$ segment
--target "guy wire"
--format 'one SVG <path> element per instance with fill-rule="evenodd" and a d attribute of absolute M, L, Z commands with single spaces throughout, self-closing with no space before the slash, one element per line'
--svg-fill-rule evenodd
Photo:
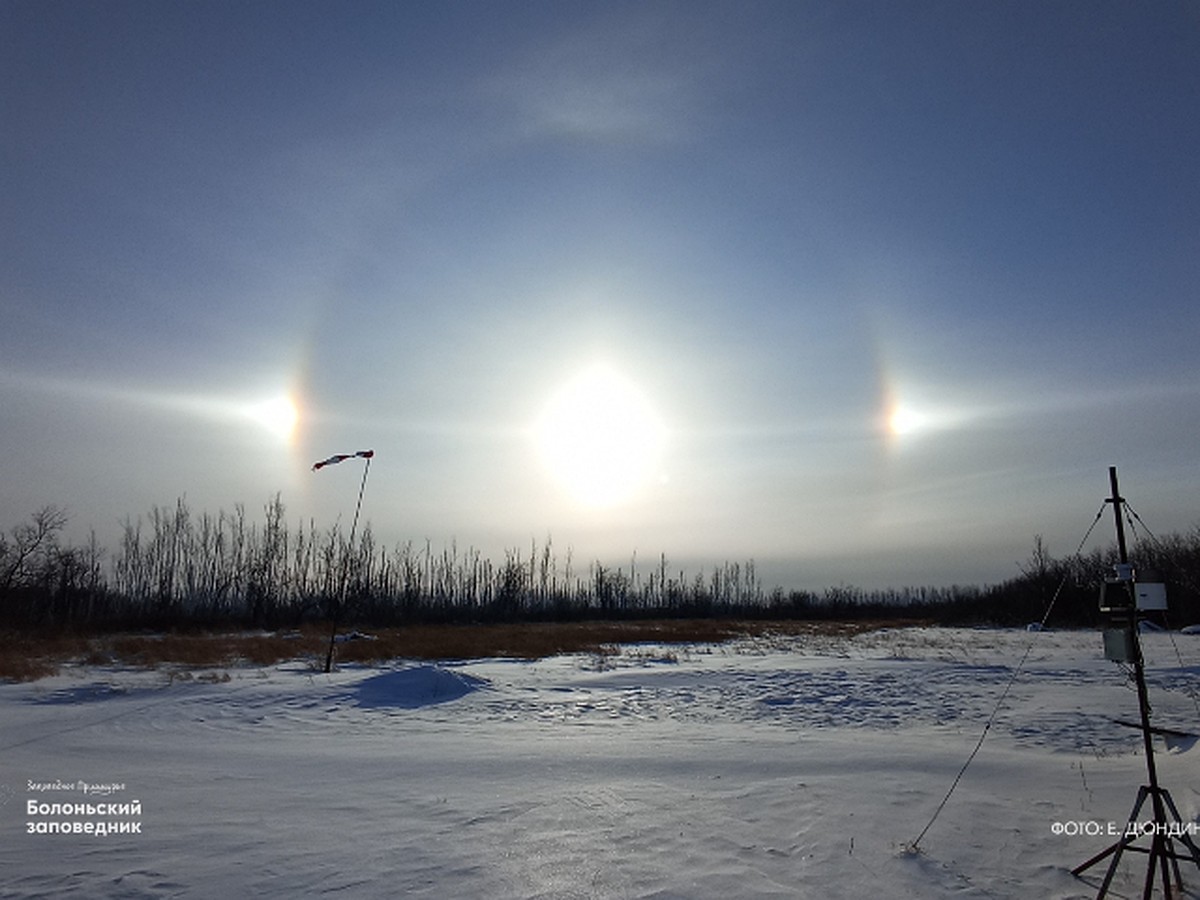
<path fill-rule="evenodd" d="M 916 838 L 906 846 L 909 852 L 920 852 L 920 842 L 942 812 L 966 771 L 981 748 L 987 735 L 1031 653 L 1038 635 L 1043 631 L 1055 604 L 1065 585 L 1070 573 L 1066 571 L 1063 575 L 1051 599 L 1020 660 L 1011 675 L 984 726 L 978 740 L 952 782 L 949 789 L 935 810 L 931 818 Z M 1078 557 L 1093 531 L 1106 509 L 1107 503 L 1102 505 L 1072 556 Z"/>
<path fill-rule="evenodd" d="M 1138 525 L 1145 535 L 1150 546 L 1158 551 L 1164 562 L 1171 562 L 1168 551 L 1164 544 L 1148 527 L 1137 513 L 1125 502 L 1126 517 L 1131 531 L 1140 544 L 1142 539 L 1138 536 Z M 1166 610 L 1164 610 L 1164 622 L 1167 626 L 1166 630 L 1181 671 L 1186 668 Z M 1196 708 L 1198 717 L 1200 717 L 1200 696 L 1194 686 L 1185 682 L 1184 689 Z M 1176 569 L 1178 578 L 1194 591 L 1200 592 L 1183 567 Z M 1137 525 L 1133 524 L 1136 519 Z"/>

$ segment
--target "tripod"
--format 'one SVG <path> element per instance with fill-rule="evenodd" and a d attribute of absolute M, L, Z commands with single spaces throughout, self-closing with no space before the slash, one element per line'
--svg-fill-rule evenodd
<path fill-rule="evenodd" d="M 1071 870 L 1076 876 L 1108 856 L 1112 858 L 1097 896 L 1097 900 L 1104 898 L 1115 874 L 1122 854 L 1126 851 L 1150 854 L 1143 893 L 1143 900 L 1151 900 L 1157 866 L 1165 898 L 1181 896 L 1182 880 L 1178 860 L 1190 858 L 1200 867 L 1200 851 L 1190 837 L 1171 796 L 1165 788 L 1153 784 L 1140 787 L 1121 840 Z M 1152 801 L 1154 816 L 1153 821 L 1138 822 L 1139 813 L 1148 796 Z M 1171 835 L 1177 836 L 1179 840 L 1190 852 L 1190 857 L 1175 852 Z M 1151 840 L 1150 848 L 1134 846 L 1133 842 L 1144 835 L 1145 830 L 1149 832 Z M 1169 821 L 1165 815 L 1168 809 L 1172 817 Z M 1174 877 L 1173 886 L 1170 877 L 1171 873 Z"/>

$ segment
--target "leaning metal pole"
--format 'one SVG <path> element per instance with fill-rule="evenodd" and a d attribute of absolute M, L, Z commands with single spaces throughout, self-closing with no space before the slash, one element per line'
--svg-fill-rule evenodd
<path fill-rule="evenodd" d="M 1152 842 L 1146 882 L 1147 891 L 1153 888 L 1155 859 L 1161 862 L 1161 877 L 1164 895 L 1171 896 L 1166 839 L 1165 834 L 1160 833 L 1159 823 L 1166 824 L 1166 815 L 1158 781 L 1150 719 L 1150 709 L 1144 671 L 1144 662 L 1136 614 L 1133 623 L 1134 669 L 1150 794 L 1153 807 L 1155 826 Z M 1119 560 L 1123 567 L 1129 565 L 1123 522 L 1123 499 L 1120 495 L 1116 467 L 1112 465 L 1109 469 L 1111 496 L 1109 501 L 1112 505 L 1117 536 Z"/>
<path fill-rule="evenodd" d="M 365 455 L 365 463 L 347 547 L 346 551 L 343 555 L 340 579 L 339 597 L 331 617 L 332 621 L 330 638 L 324 668 L 324 673 L 330 673 L 332 669 L 339 619 L 340 615 L 345 604 L 348 587 L 349 554 L 353 549 L 355 534 L 372 455 Z"/>
<path fill-rule="evenodd" d="M 1156 820 L 1161 819 L 1163 814 L 1161 800 L 1158 795 L 1158 783 L 1149 714 L 1150 707 L 1144 673 L 1144 660 L 1135 616 L 1133 624 L 1133 639 L 1134 657 L 1133 662 L 1149 784 L 1150 789 L 1153 795 Z M 1118 547 L 1119 561 L 1124 568 L 1129 564 L 1124 528 L 1122 506 L 1124 501 L 1119 492 L 1116 466 L 1111 466 L 1109 470 L 1111 496 L 1108 501 L 1112 504 Z"/>

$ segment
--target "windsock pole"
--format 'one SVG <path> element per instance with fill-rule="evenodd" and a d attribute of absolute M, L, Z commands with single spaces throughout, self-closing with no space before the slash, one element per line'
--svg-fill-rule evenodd
<path fill-rule="evenodd" d="M 324 673 L 330 673 L 332 669 L 339 617 L 345 605 L 348 586 L 348 572 L 349 560 L 348 555 L 353 549 L 357 526 L 371 461 L 374 455 L 374 450 L 365 450 L 350 454 L 338 454 L 316 463 L 312 467 L 314 472 L 326 466 L 339 463 L 349 458 L 363 458 L 365 463 L 347 547 L 343 556 L 338 599 L 332 613 L 331 633 L 324 668 Z"/>

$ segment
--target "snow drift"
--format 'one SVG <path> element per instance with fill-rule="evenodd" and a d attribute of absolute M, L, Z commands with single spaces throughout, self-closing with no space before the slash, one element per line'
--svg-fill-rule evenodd
<path fill-rule="evenodd" d="M 304 663 L 195 672 L 79 667 L 36 683 L 0 685 L 0 897 L 267 897 L 632 898 L 1081 898 L 1095 896 L 1097 879 L 1077 880 L 1069 870 L 1112 841 L 1060 823 L 1120 823 L 1145 777 L 1139 734 L 1112 721 L 1136 712 L 1136 698 L 1094 632 L 904 629 L 845 637 L 761 638 L 714 646 L 624 647 L 619 654 L 564 656 L 532 662 L 498 660 L 346 668 L 325 676 Z M 1200 720 L 1196 696 L 1200 651 L 1195 638 L 1155 633 L 1144 637 L 1156 722 L 1186 730 Z M 1160 778 L 1190 822 L 1200 822 L 1200 750 L 1160 754 Z M 915 854 L 905 848 L 925 827 L 980 734 L 1030 641 L 1034 646 L 983 747 Z M 28 833 L 29 823 L 98 820 L 139 826 L 122 834 Z M 1146 858 L 1128 853 L 1114 889 L 1121 895 L 1139 894 Z M 1199 897 L 1200 871 L 1184 867 L 1185 884 Z M 53 804 L 70 805 L 71 815 L 41 814 Z M 98 803 L 127 813 L 84 814 Z"/>

